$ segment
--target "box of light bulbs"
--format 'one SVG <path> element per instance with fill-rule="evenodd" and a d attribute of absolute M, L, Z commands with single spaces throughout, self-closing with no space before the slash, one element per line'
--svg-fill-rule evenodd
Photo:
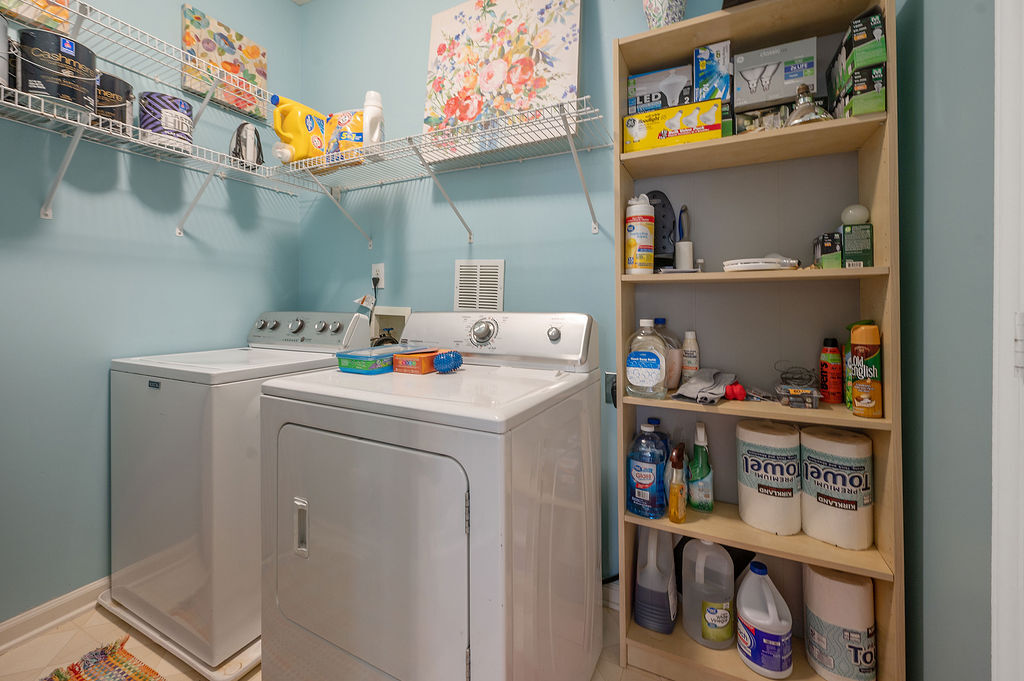
<path fill-rule="evenodd" d="M 623 152 L 629 152 L 664 147 L 722 137 L 722 102 L 719 98 L 712 100 L 625 116 L 623 120 Z"/>
<path fill-rule="evenodd" d="M 692 68 L 690 64 L 641 74 L 631 75 L 627 78 L 627 113 L 631 115 L 693 103 Z"/>
<path fill-rule="evenodd" d="M 735 69 L 736 75 L 734 97 L 736 110 L 740 111 L 791 102 L 795 99 L 798 86 L 806 84 L 814 94 L 817 86 L 817 38 L 814 37 L 740 54 L 735 57 Z"/>
<path fill-rule="evenodd" d="M 882 112 L 886 111 L 886 64 L 881 64 L 860 69 L 853 73 L 846 92 L 836 97 L 832 113 L 838 118 L 855 116 L 871 113 Z"/>

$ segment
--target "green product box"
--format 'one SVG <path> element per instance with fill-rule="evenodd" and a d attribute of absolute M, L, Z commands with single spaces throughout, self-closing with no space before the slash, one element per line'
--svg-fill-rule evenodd
<path fill-rule="evenodd" d="M 842 260 L 842 235 L 839 231 L 832 233 L 825 233 L 816 238 L 814 242 L 814 264 L 821 269 L 840 269 L 843 267 Z"/>
<path fill-rule="evenodd" d="M 855 225 L 842 225 L 842 267 L 847 268 L 873 267 L 873 227 L 871 223 Z"/>
<path fill-rule="evenodd" d="M 833 104 L 848 91 L 854 73 L 859 70 L 885 63 L 887 59 L 887 52 L 884 17 L 879 11 L 872 11 L 852 21 L 839 47 L 828 68 L 826 77 L 829 97 Z"/>

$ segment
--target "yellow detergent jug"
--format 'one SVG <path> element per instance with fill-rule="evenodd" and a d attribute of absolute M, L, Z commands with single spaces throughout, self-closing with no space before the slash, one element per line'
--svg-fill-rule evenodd
<path fill-rule="evenodd" d="M 273 146 L 273 155 L 284 163 L 288 163 L 323 156 L 325 151 L 325 140 L 329 139 L 327 117 L 313 109 L 300 103 L 275 95 L 271 96 L 271 103 L 275 106 L 273 119 L 274 129 L 281 141 Z"/>

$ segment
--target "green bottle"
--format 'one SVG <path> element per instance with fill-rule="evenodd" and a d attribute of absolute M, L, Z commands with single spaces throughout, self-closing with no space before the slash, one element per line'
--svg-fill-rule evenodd
<path fill-rule="evenodd" d="M 712 512 L 714 507 L 713 484 L 713 472 L 710 467 L 708 447 L 705 424 L 697 421 L 693 450 L 693 455 L 689 463 L 688 502 L 691 508 L 701 512 Z"/>

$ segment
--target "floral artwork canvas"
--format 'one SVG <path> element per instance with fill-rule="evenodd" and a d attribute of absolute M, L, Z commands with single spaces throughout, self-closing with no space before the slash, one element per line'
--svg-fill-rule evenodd
<path fill-rule="evenodd" d="M 191 5 L 182 6 L 182 47 L 187 54 L 203 60 L 227 73 L 228 86 L 219 88 L 213 97 L 213 101 L 261 120 L 266 120 L 267 113 L 266 97 L 255 97 L 254 92 L 266 93 L 267 83 L 267 51 L 243 35 Z M 183 66 L 183 90 L 205 97 L 213 80 L 202 73 L 202 67 Z M 233 83 L 243 87 L 230 87 Z"/>
<path fill-rule="evenodd" d="M 577 98 L 579 59 L 580 0 L 470 0 L 432 17 L 424 125 L 424 132 L 444 130 L 453 126 L 521 112 Z"/>

